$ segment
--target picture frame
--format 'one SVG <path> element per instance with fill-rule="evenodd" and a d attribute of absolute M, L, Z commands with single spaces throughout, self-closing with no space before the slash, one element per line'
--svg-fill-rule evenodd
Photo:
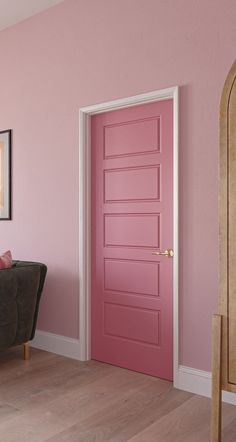
<path fill-rule="evenodd" d="M 0 220 L 11 220 L 12 211 L 11 204 L 11 167 L 12 131 L 10 130 L 4 130 L 0 132 Z"/>

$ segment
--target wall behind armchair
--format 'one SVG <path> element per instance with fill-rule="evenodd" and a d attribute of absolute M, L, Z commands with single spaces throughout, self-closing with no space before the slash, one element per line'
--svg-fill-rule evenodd
<path fill-rule="evenodd" d="M 79 324 L 78 285 L 79 281 L 78 268 L 78 115 L 79 107 L 180 84 L 180 308 L 181 330 L 181 361 L 184 365 L 205 370 L 210 370 L 211 315 L 217 308 L 218 282 L 218 215 L 217 210 L 218 186 L 218 110 L 221 91 L 226 74 L 235 57 L 236 28 L 235 24 L 236 4 L 234 0 L 118 0 L 68 0 L 13 27 L 0 32 L 0 130 L 13 128 L 13 221 L 0 222 L 0 251 L 11 248 L 15 258 L 44 261 L 48 266 L 49 271 L 40 314 L 39 329 L 71 337 L 78 337 Z"/>

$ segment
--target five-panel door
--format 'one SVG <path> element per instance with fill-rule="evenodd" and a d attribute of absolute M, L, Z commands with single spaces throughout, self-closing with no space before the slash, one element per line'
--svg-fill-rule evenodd
<path fill-rule="evenodd" d="M 173 259 L 154 253 L 173 248 L 173 100 L 164 100 L 159 102 L 137 106 L 92 116 L 91 121 L 92 165 L 92 297 L 91 301 L 92 325 L 92 358 L 126 368 L 171 380 L 173 376 L 173 315 L 172 311 Z"/>

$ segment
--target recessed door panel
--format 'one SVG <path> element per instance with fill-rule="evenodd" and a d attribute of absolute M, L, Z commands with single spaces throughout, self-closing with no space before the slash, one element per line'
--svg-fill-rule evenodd
<path fill-rule="evenodd" d="M 160 123 L 159 118 L 152 118 L 142 119 L 128 122 L 124 121 L 113 125 L 104 125 L 104 150 L 105 158 L 111 158 L 116 156 L 140 154 L 145 153 L 158 151 L 160 148 Z"/>
<path fill-rule="evenodd" d="M 159 166 L 151 167 L 144 167 L 126 168 L 122 169 L 106 170 L 104 176 L 105 181 L 104 185 L 105 189 L 105 202 L 119 202 L 152 201 L 160 199 L 160 170 Z"/>
<path fill-rule="evenodd" d="M 115 337 L 158 346 L 159 344 L 159 311 L 154 311 L 150 309 L 144 309 L 136 307 L 118 305 L 114 303 L 104 303 L 104 334 Z"/>
<path fill-rule="evenodd" d="M 104 259 L 104 289 L 109 291 L 118 292 L 125 294 L 132 294 L 159 297 L 159 288 L 160 266 L 160 262 L 130 260 L 128 259 L 113 259 Z"/>
<path fill-rule="evenodd" d="M 159 248 L 160 242 L 160 218 L 159 214 L 129 214 L 131 213 L 123 214 L 118 213 L 116 214 L 105 214 L 104 221 L 104 228 L 105 246 L 128 247 Z"/>

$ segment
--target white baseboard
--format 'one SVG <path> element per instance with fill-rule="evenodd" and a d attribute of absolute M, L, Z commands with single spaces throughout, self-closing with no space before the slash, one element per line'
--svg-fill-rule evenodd
<path fill-rule="evenodd" d="M 37 330 L 33 341 L 31 341 L 31 346 L 36 348 L 54 353 L 77 360 L 81 360 L 80 353 L 80 344 L 79 340 L 54 334 L 47 332 Z M 178 372 L 175 378 L 174 386 L 179 389 L 207 397 L 211 397 L 211 374 L 212 373 L 184 366 L 179 366 Z M 224 402 L 236 405 L 236 394 L 224 391 L 222 397 Z"/>
<path fill-rule="evenodd" d="M 204 396 L 211 397 L 211 374 L 212 373 L 184 366 L 180 366 L 178 371 L 178 375 L 175 383 L 175 387 L 182 390 L 190 392 L 195 394 Z M 223 401 L 231 404 L 236 405 L 236 394 L 229 392 L 223 391 L 222 397 Z"/>
<path fill-rule="evenodd" d="M 80 343 L 78 339 L 75 339 L 58 335 L 52 333 L 46 332 L 40 330 L 36 330 L 35 337 L 30 344 L 32 347 L 36 348 L 61 355 L 67 357 L 78 360 L 80 360 Z"/>

